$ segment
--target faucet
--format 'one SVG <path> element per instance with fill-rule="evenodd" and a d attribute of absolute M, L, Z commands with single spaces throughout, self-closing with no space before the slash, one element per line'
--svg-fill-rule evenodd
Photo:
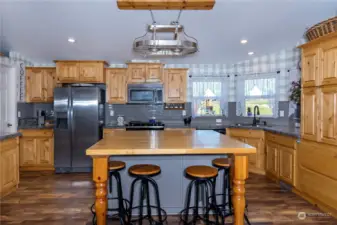
<path fill-rule="evenodd" d="M 258 119 L 257 120 L 256 115 L 260 115 L 259 107 L 256 105 L 254 108 L 254 113 L 253 124 L 251 125 L 256 126 L 260 121 L 260 119 Z"/>

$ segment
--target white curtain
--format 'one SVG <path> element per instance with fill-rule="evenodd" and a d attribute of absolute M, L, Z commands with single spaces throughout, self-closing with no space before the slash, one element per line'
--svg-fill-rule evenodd
<path fill-rule="evenodd" d="M 253 112 L 254 103 L 263 102 L 264 107 L 272 109 L 272 115 L 263 115 L 264 110 L 260 110 L 262 117 L 278 117 L 279 87 L 279 74 L 275 73 L 270 73 L 251 75 L 241 75 L 236 77 L 236 96 L 237 108 L 236 112 L 237 116 L 247 116 L 247 106 L 249 106 Z M 249 104 L 253 104 L 251 108 Z"/>
<path fill-rule="evenodd" d="M 206 76 L 204 77 L 200 76 L 189 78 L 189 98 L 192 104 L 192 114 L 194 117 L 201 116 L 228 116 L 228 108 L 229 78 L 217 76 L 218 77 Z"/>

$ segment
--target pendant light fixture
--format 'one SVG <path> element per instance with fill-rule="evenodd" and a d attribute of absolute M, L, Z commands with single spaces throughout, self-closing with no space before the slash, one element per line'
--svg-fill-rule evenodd
<path fill-rule="evenodd" d="M 179 21 L 182 11 L 180 10 L 178 17 L 176 21 L 172 21 L 169 25 L 160 25 L 156 23 L 152 10 L 150 10 L 151 15 L 152 19 L 152 24 L 147 26 L 146 34 L 142 36 L 135 39 L 133 45 L 133 50 L 138 53 L 144 56 L 182 56 L 194 53 L 198 51 L 198 43 L 196 39 L 187 35 L 184 30 L 184 26 L 179 24 Z"/>

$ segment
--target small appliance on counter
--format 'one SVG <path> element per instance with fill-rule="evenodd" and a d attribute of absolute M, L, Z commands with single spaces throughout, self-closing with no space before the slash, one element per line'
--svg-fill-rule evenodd
<path fill-rule="evenodd" d="M 38 127 L 43 127 L 45 123 L 46 116 L 46 112 L 43 110 L 38 110 L 37 113 Z"/>
<path fill-rule="evenodd" d="M 184 120 L 184 125 L 186 126 L 190 126 L 191 125 L 192 117 L 190 116 L 188 117 L 186 117 L 182 120 Z"/>
<path fill-rule="evenodd" d="M 138 130 L 164 130 L 165 126 L 166 125 L 161 122 L 157 121 L 146 122 L 138 121 L 131 121 L 126 125 L 126 129 L 127 131 Z"/>

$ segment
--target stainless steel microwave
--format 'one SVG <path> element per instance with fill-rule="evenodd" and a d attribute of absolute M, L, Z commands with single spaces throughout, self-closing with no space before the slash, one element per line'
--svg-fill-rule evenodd
<path fill-rule="evenodd" d="M 128 87 L 128 103 L 137 104 L 158 104 L 163 103 L 163 84 L 154 83 L 152 84 L 129 84 Z"/>

